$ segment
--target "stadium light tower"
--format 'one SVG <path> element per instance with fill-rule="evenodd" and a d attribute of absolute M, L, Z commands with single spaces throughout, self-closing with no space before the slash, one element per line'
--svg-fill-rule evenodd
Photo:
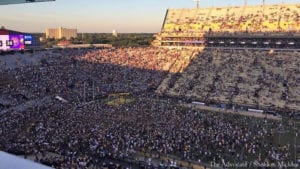
<path fill-rule="evenodd" d="M 198 9 L 200 4 L 200 0 L 194 0 L 196 3 L 197 9 Z"/>

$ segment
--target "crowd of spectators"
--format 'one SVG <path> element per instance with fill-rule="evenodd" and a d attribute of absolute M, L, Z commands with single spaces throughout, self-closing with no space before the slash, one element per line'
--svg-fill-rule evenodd
<path fill-rule="evenodd" d="M 176 99 L 162 98 L 156 95 L 154 91 L 167 76 L 168 72 L 177 71 L 178 79 L 173 87 L 167 89 L 176 91 L 181 94 L 183 100 L 192 91 L 200 95 L 199 89 L 186 90 L 186 83 L 179 82 L 183 80 L 197 88 L 206 86 L 195 81 L 201 77 L 203 82 L 213 78 L 213 84 L 201 89 L 211 97 L 217 97 L 217 86 L 227 85 L 227 81 L 221 82 L 223 76 L 234 76 L 235 68 L 230 71 L 230 66 L 236 65 L 238 72 L 244 72 L 240 82 L 244 81 L 246 85 L 250 84 L 248 76 L 256 76 L 260 71 L 247 69 L 240 60 L 259 69 L 265 68 L 263 76 L 270 80 L 263 82 L 259 80 L 252 82 L 270 83 L 274 84 L 269 95 L 277 96 L 277 88 L 287 75 L 290 79 L 298 78 L 298 73 L 294 74 L 286 72 L 286 76 L 281 77 L 282 72 L 276 69 L 271 73 L 268 66 L 275 67 L 280 67 L 293 62 L 295 68 L 289 67 L 293 71 L 299 70 L 298 61 L 293 57 L 285 56 L 283 60 L 277 59 L 281 57 L 277 54 L 265 58 L 253 57 L 254 53 L 244 51 L 243 56 L 232 57 L 238 53 L 230 53 L 223 51 L 213 51 L 220 54 L 215 56 L 210 52 L 205 52 L 191 60 L 192 56 L 193 52 L 176 50 L 150 48 L 103 49 L 99 50 L 87 49 L 82 50 L 74 49 L 55 50 L 45 59 L 40 60 L 40 64 L 0 70 L 8 81 L 0 86 L 1 95 L 0 124 L 0 150 L 27 157 L 32 157 L 37 161 L 58 168 L 87 168 L 103 166 L 103 159 L 123 160 L 133 158 L 129 161 L 138 161 L 138 157 L 145 157 L 149 165 L 155 165 L 150 162 L 163 157 L 169 157 L 169 161 L 159 161 L 158 165 L 165 166 L 170 166 L 180 160 L 192 162 L 225 165 L 229 163 L 244 161 L 249 162 L 248 166 L 274 163 L 281 165 L 294 160 L 290 145 L 280 145 L 275 141 L 274 132 L 278 129 L 282 130 L 286 128 L 281 123 L 265 119 L 252 119 L 235 115 L 225 115 L 195 110 L 181 107 Z M 105 100 L 112 93 L 130 93 L 130 102 L 116 105 L 109 105 Z M 290 95 L 290 91 L 298 92 L 297 86 L 290 80 L 285 83 L 285 88 L 289 87 L 287 92 L 290 102 L 299 97 L 296 92 Z M 40 104 L 17 109 L 13 108 L 32 100 L 40 100 Z M 188 79 L 196 74 L 199 78 L 194 78 L 195 84 Z M 242 95 L 244 88 L 240 88 L 242 96 L 249 100 L 250 95 Z M 46 103 L 42 102 L 46 96 L 52 98 Z M 59 96 L 67 101 L 58 100 L 56 96 Z M 224 59 L 222 55 L 231 56 Z M 185 69 L 190 62 L 194 62 Z M 175 165 L 180 166 L 179 162 Z"/>
<path fill-rule="evenodd" d="M 162 33 L 167 34 L 185 34 L 183 33 L 195 34 L 207 32 L 277 32 L 299 32 L 299 24 L 300 14 L 299 16 L 300 4 L 280 4 L 278 5 L 252 6 L 226 7 L 220 8 L 213 7 L 211 8 L 191 9 L 169 9 L 167 15 L 162 32 Z"/>
<path fill-rule="evenodd" d="M 163 79 L 174 62 L 181 57 L 181 53 L 176 50 L 157 49 L 147 48 L 127 48 L 125 49 L 106 49 L 96 50 L 84 49 L 80 50 L 74 49 L 67 49 L 54 51 L 39 61 L 39 65 L 26 66 L 20 63 L 18 68 L 11 68 L 7 66 L 2 68 L 1 87 L 1 92 L 2 96 L 7 96 L 5 101 L 1 102 L 2 107 L 6 107 L 18 105 L 25 100 L 30 100 L 48 95 L 58 95 L 72 102 L 92 97 L 95 92 L 103 94 L 118 92 L 136 92 L 154 89 Z M 7 103 L 7 105 L 2 104 Z"/>
<path fill-rule="evenodd" d="M 272 39 L 265 39 L 267 37 L 283 37 L 280 47 L 285 47 L 287 46 L 292 48 L 295 46 L 284 42 L 286 37 L 290 37 L 290 41 L 294 41 L 293 37 L 299 37 L 300 17 L 299 12 L 300 8 L 300 4 L 274 4 L 276 5 L 238 6 L 220 7 L 184 9 L 168 9 L 161 32 L 156 35 L 156 39 L 151 43 L 155 46 L 197 46 L 210 45 L 209 40 L 205 37 L 234 37 L 235 44 L 240 43 L 235 41 L 236 39 L 240 40 L 241 37 L 261 37 L 268 41 Z M 232 46 L 230 43 L 222 43 L 215 42 L 214 44 L 221 46 L 227 45 Z M 262 45 L 266 47 L 279 47 L 272 42 L 271 45 Z M 249 45 L 241 44 L 241 46 L 246 47 L 252 46 L 256 47 L 259 45 L 251 45 L 251 41 Z M 206 43 L 204 43 L 203 39 L 206 39 Z M 253 43 L 257 43 L 254 40 Z"/>
<path fill-rule="evenodd" d="M 271 109 L 285 112 L 288 110 L 291 112 L 300 110 L 300 95 L 299 91 L 300 73 L 299 65 L 300 61 L 299 52 L 289 51 L 250 50 L 215 49 L 206 49 L 192 60 L 190 65 L 186 68 L 184 72 L 180 74 L 175 74 L 161 85 L 165 87 L 159 92 L 179 96 L 184 96 L 206 102 L 226 103 L 229 105 L 242 105 L 260 109 Z"/>
<path fill-rule="evenodd" d="M 186 109 L 178 106 L 173 100 L 157 100 L 155 96 L 144 95 L 134 96 L 135 101 L 118 107 L 110 106 L 100 102 L 96 102 L 74 108 L 72 104 L 56 104 L 48 105 L 38 111 L 34 109 L 23 112 L 16 112 L 1 116 L 0 131 L 1 135 L 0 146 L 2 150 L 27 156 L 33 155 L 36 161 L 51 165 L 57 168 L 67 168 L 73 165 L 76 169 L 95 166 L 101 166 L 101 158 L 108 158 L 121 160 L 132 157 L 137 158 L 138 154 L 151 160 L 164 156 L 168 156 L 174 161 L 178 160 L 203 162 L 220 164 L 246 162 L 251 166 L 275 163 L 279 164 L 294 160 L 289 146 L 283 145 L 277 145 L 274 141 L 273 132 L 283 127 L 280 123 L 267 120 L 257 120 L 235 115 L 223 115 Z"/>

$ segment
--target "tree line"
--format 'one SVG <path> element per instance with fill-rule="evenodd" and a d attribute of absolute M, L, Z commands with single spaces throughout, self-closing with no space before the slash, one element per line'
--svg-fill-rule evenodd
<path fill-rule="evenodd" d="M 132 47 L 149 46 L 154 39 L 154 34 L 150 33 L 126 33 L 118 34 L 118 36 L 113 36 L 112 34 L 106 33 L 78 33 L 77 38 L 71 38 L 70 41 L 73 44 L 111 44 L 115 47 Z M 60 39 L 48 38 L 43 41 L 42 44 L 45 47 L 53 47 L 51 46 L 56 45 L 61 41 L 67 40 L 64 38 Z M 37 34 L 42 37 L 45 35 L 41 34 Z"/>

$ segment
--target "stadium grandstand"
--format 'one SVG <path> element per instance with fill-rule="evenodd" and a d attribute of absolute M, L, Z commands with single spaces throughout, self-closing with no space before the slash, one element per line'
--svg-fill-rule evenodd
<path fill-rule="evenodd" d="M 39 50 L 32 53 L 24 53 L 4 54 L 0 56 L 0 169 L 7 168 L 5 162 L 10 164 L 15 160 L 10 154 L 54 168 L 100 168 L 163 169 L 172 168 L 179 169 L 268 168 L 300 168 L 300 95 L 299 4 L 287 5 L 273 5 L 194 9 L 168 9 L 162 29 L 153 43 L 156 47 L 92 48 L 86 47 Z M 16 163 L 23 165 L 36 165 L 30 162 L 19 159 Z M 9 33 L 3 33 L 7 39 Z M 3 159 L 1 154 L 10 160 Z"/>
<path fill-rule="evenodd" d="M 153 43 L 154 46 L 232 46 L 237 45 L 243 47 L 255 47 L 259 46 L 264 47 L 275 47 L 277 48 L 288 47 L 292 48 L 299 47 L 300 31 L 300 4 L 278 4 L 274 5 L 244 6 L 221 7 L 182 9 L 168 9 L 166 13 L 161 32 L 156 35 L 156 39 Z"/>
<path fill-rule="evenodd" d="M 276 111 L 293 112 L 300 110 L 299 85 L 299 71 L 300 55 L 297 51 L 300 46 L 300 4 L 277 4 L 275 5 L 243 6 L 238 7 L 179 9 L 168 9 L 165 18 L 161 32 L 157 34 L 156 39 L 153 43 L 154 46 L 177 48 L 181 49 L 194 47 L 197 51 L 180 60 L 176 61 L 173 68 L 168 76 L 161 84 L 157 90 L 158 94 L 173 96 L 180 98 L 184 97 L 193 100 L 197 100 L 212 105 L 217 103 L 227 107 L 233 108 L 237 106 Z"/>
<path fill-rule="evenodd" d="M 171 73 L 161 84 L 157 91 L 160 93 L 178 97 L 187 97 L 191 99 L 213 104 L 214 103 L 221 103 L 226 104 L 231 107 L 236 105 L 267 110 L 288 111 L 300 111 L 300 88 L 299 84 L 300 62 L 300 55 L 298 52 L 278 51 L 273 53 L 267 50 L 243 50 L 221 49 L 205 49 L 193 57 L 189 63 L 185 63 L 186 67 L 183 67 L 181 72 Z"/>

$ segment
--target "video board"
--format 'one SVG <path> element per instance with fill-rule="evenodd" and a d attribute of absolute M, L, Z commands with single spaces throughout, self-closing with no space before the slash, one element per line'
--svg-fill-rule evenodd
<path fill-rule="evenodd" d="M 32 45 L 33 43 L 33 39 L 32 35 L 26 34 L 24 34 L 24 45 Z"/>
<path fill-rule="evenodd" d="M 18 35 L 9 35 L 9 41 L 13 43 L 11 44 L 10 45 L 10 49 L 15 49 L 20 50 L 25 48 L 24 43 L 24 35 L 16 34 Z"/>

